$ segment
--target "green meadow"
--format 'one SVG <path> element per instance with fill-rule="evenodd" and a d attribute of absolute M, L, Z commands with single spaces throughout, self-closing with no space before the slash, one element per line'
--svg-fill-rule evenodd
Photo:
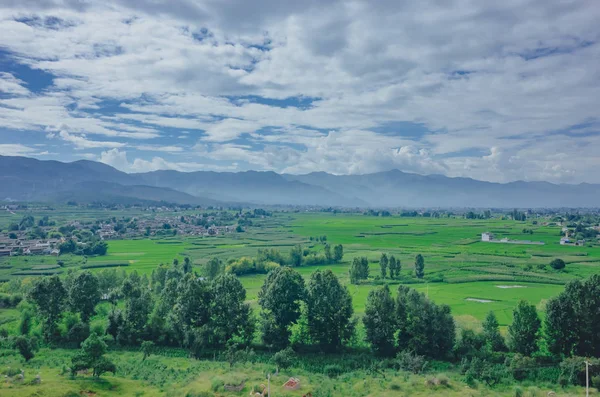
<path fill-rule="evenodd" d="M 536 304 L 543 312 L 545 300 L 559 293 L 568 280 L 587 277 L 600 271 L 600 249 L 598 245 L 578 247 L 559 245 L 560 227 L 543 225 L 544 219 L 517 222 L 510 220 L 471 220 L 460 218 L 444 218 L 374 217 L 357 214 L 307 213 L 277 213 L 272 217 L 259 220 L 245 232 L 216 237 L 182 237 L 109 241 L 109 250 L 106 256 L 85 258 L 66 255 L 59 258 L 47 257 L 20 257 L 0 259 L 0 278 L 9 279 L 31 275 L 63 273 L 70 268 L 86 268 L 96 271 L 109 267 L 122 267 L 130 271 L 135 270 L 142 274 L 150 274 L 157 265 L 190 256 L 197 270 L 213 256 L 225 261 L 232 258 L 256 256 L 258 248 L 277 248 L 285 254 L 297 243 L 313 251 L 323 251 L 324 244 L 311 241 L 310 237 L 327 236 L 327 243 L 344 245 L 344 258 L 342 263 L 316 267 L 301 267 L 297 269 L 306 279 L 318 268 L 329 268 L 348 286 L 352 294 L 356 313 L 362 314 L 369 291 L 378 285 L 389 283 L 394 291 L 397 284 L 409 284 L 419 290 L 427 293 L 433 301 L 450 305 L 459 324 L 474 326 L 491 310 L 495 311 L 502 326 L 510 324 L 512 309 L 521 298 Z M 350 285 L 348 274 L 349 263 L 357 256 L 366 256 L 370 262 L 370 279 L 360 285 Z M 402 268 L 399 280 L 380 280 L 378 259 L 383 252 L 401 259 Z M 266 275 L 250 275 L 240 277 L 248 292 L 248 300 L 254 303 Z M 481 232 L 493 232 L 498 239 L 543 241 L 545 245 L 529 245 L 481 242 Z M 414 256 L 420 253 L 425 257 L 425 278 L 421 281 L 413 277 Z M 557 272 L 547 265 L 556 256 L 568 263 L 565 270 Z M 98 211 L 78 214 L 81 219 L 110 216 L 111 212 Z M 71 219 L 76 215 L 64 213 L 58 218 Z M 533 235 L 521 233 L 524 228 L 533 229 Z"/>

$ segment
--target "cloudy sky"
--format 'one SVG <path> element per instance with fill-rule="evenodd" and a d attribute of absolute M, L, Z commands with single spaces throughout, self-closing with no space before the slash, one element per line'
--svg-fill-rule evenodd
<path fill-rule="evenodd" d="M 271 170 L 290 173 L 325 171 L 338 174 L 368 173 L 396 168 L 410 172 L 470 177 L 489 181 L 538 180 L 572 183 L 600 181 L 600 8 L 598 0 L 545 0 L 319 1 L 175 0 L 164 2 L 153 0 L 0 0 L 0 154 L 72 161 L 83 158 L 101 161 L 128 172 L 141 172 L 159 169 L 194 170 Z"/>

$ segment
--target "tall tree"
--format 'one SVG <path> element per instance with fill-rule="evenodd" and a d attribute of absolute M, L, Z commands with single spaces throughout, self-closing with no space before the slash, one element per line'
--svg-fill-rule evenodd
<path fill-rule="evenodd" d="M 290 254 L 290 262 L 291 266 L 296 267 L 298 267 L 302 265 L 303 257 L 303 249 L 301 245 L 296 245 L 291 249 Z"/>
<path fill-rule="evenodd" d="M 324 254 L 328 263 L 331 263 L 333 260 L 332 252 L 331 251 L 331 247 L 329 244 L 325 244 L 324 249 Z"/>
<path fill-rule="evenodd" d="M 231 274 L 225 274 L 219 276 L 211 282 L 211 291 L 212 301 L 210 309 L 210 323 L 211 331 L 214 336 L 213 343 L 220 346 L 224 346 L 234 336 L 242 338 L 247 343 L 251 342 L 254 331 L 254 322 L 251 316 L 251 310 L 249 304 L 245 303 L 246 297 L 246 291 L 237 277 Z"/>
<path fill-rule="evenodd" d="M 307 314 L 310 336 L 324 351 L 336 351 L 342 346 L 343 342 L 347 340 L 353 335 L 354 329 L 352 299 L 346 287 L 342 286 L 331 270 L 322 271 L 318 270 L 312 274 L 308 284 L 307 293 Z"/>
<path fill-rule="evenodd" d="M 355 257 L 352 262 L 349 269 L 349 276 L 351 284 L 359 284 L 361 279 L 360 264 L 360 259 L 356 257 Z"/>
<path fill-rule="evenodd" d="M 545 324 L 546 340 L 550 351 L 555 354 L 600 357 L 600 310 L 600 275 L 593 275 L 585 281 L 575 280 L 568 283 L 562 293 L 558 296 L 549 300 L 546 307 L 546 315 Z"/>
<path fill-rule="evenodd" d="M 483 334 L 487 343 L 490 347 L 492 351 L 506 351 L 506 345 L 504 339 L 499 330 L 499 324 L 494 312 L 490 311 L 486 317 L 483 323 Z"/>
<path fill-rule="evenodd" d="M 143 284 L 141 277 L 135 272 L 129 274 L 128 278 L 124 281 L 121 290 L 121 294 L 124 298 L 125 306 L 122 325 L 120 329 L 117 337 L 120 342 L 128 344 L 137 344 L 144 336 L 147 330 L 146 327 L 149 315 L 152 309 L 152 298 L 149 288 Z"/>
<path fill-rule="evenodd" d="M 388 262 L 389 264 L 387 254 L 383 253 L 382 253 L 379 261 L 381 272 L 381 276 L 384 280 L 386 278 L 387 274 Z M 391 274 L 391 270 L 390 268 L 390 272 Z"/>
<path fill-rule="evenodd" d="M 74 312 L 80 313 L 81 319 L 84 323 L 88 322 L 91 316 L 95 314 L 95 308 L 101 297 L 98 278 L 95 275 L 88 271 L 83 271 L 77 275 L 71 284 L 69 291 L 69 297 L 70 305 Z"/>
<path fill-rule="evenodd" d="M 417 254 L 417 255 L 415 259 L 415 274 L 417 278 L 422 279 L 424 276 L 424 269 L 425 265 L 423 256 L 421 254 Z"/>
<path fill-rule="evenodd" d="M 205 274 L 210 280 L 214 279 L 220 274 L 223 272 L 223 264 L 218 258 L 214 257 L 209 260 L 205 266 Z"/>
<path fill-rule="evenodd" d="M 530 356 L 538 350 L 538 342 L 541 323 L 536 310 L 535 306 L 529 304 L 525 301 L 521 300 L 513 312 L 513 322 L 508 328 L 510 347 L 512 351 L 526 356 Z"/>
<path fill-rule="evenodd" d="M 184 260 L 183 270 L 184 274 L 191 273 L 193 268 L 192 265 L 191 261 L 189 257 L 185 257 Z"/>
<path fill-rule="evenodd" d="M 334 256 L 333 254 L 334 260 L 337 264 L 338 263 L 343 259 L 343 246 L 340 244 L 339 244 L 334 247 Z"/>
<path fill-rule="evenodd" d="M 366 340 L 370 343 L 373 350 L 377 355 L 390 356 L 394 354 L 394 334 L 396 330 L 396 323 L 394 315 L 395 304 L 387 284 L 383 287 L 376 289 L 370 291 L 367 299 L 363 321 L 366 332 Z"/>
<path fill-rule="evenodd" d="M 301 312 L 301 302 L 306 298 L 306 292 L 304 280 L 300 274 L 292 268 L 286 267 L 281 267 L 273 270 L 268 274 L 262 287 L 258 294 L 258 301 L 263 311 L 263 341 L 268 345 L 272 345 L 278 347 L 286 347 L 289 343 L 289 338 L 291 333 L 289 327 L 299 319 Z"/>
<path fill-rule="evenodd" d="M 369 276 L 369 269 L 368 258 L 366 257 L 361 257 L 360 260 L 360 271 L 361 279 L 367 280 Z"/>
<path fill-rule="evenodd" d="M 58 335 L 57 323 L 62 318 L 63 309 L 67 299 L 67 292 L 64 287 L 62 282 L 58 276 L 45 277 L 36 282 L 29 294 L 29 299 L 35 303 L 44 321 L 44 335 L 45 339 L 50 341 L 55 339 Z"/>
<path fill-rule="evenodd" d="M 179 331 L 187 337 L 191 336 L 190 332 L 195 328 L 201 327 L 207 324 L 210 319 L 210 305 L 212 298 L 210 283 L 200 280 L 194 276 L 188 273 L 180 283 L 178 290 L 178 295 L 173 308 L 173 312 Z"/>
<path fill-rule="evenodd" d="M 399 261 L 397 261 L 395 257 L 391 255 L 388 261 L 389 270 L 391 279 L 395 279 L 399 273 L 398 268 Z"/>

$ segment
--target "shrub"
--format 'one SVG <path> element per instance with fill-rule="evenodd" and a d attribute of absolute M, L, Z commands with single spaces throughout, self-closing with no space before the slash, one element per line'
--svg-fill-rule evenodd
<path fill-rule="evenodd" d="M 334 364 L 325 366 L 324 371 L 325 375 L 331 378 L 333 378 L 337 377 L 343 373 L 342 369 L 339 365 Z"/>
<path fill-rule="evenodd" d="M 522 388 L 518 386 L 517 385 L 514 389 L 514 397 L 524 397 L 524 392 Z"/>
<path fill-rule="evenodd" d="M 533 387 L 528 388 L 528 397 L 537 397 L 541 396 L 541 394 L 540 390 L 536 387 L 532 386 Z"/>
<path fill-rule="evenodd" d="M 441 374 L 437 376 L 438 382 L 439 380 L 439 385 L 446 387 L 449 387 L 450 385 L 450 379 L 445 374 Z"/>
<path fill-rule="evenodd" d="M 402 351 L 396 356 L 396 360 L 398 367 L 402 370 L 411 372 L 415 374 L 418 374 L 424 371 L 428 363 L 423 356 L 418 355 L 409 351 Z"/>
<path fill-rule="evenodd" d="M 402 387 L 398 382 L 392 381 L 389 386 L 390 390 L 399 391 L 403 388 Z"/>
<path fill-rule="evenodd" d="M 285 369 L 291 366 L 294 362 L 295 352 L 289 347 L 276 353 L 273 357 L 273 361 L 277 367 L 277 369 Z"/>
<path fill-rule="evenodd" d="M 211 389 L 213 392 L 217 392 L 218 391 L 223 390 L 224 382 L 221 378 L 216 377 L 212 379 L 211 380 Z"/>
<path fill-rule="evenodd" d="M 564 269 L 566 265 L 564 261 L 561 259 L 557 258 L 550 262 L 550 265 L 553 269 L 558 270 Z"/>

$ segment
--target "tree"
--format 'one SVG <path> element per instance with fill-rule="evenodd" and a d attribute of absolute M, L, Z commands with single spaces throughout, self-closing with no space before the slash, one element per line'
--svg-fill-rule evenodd
<path fill-rule="evenodd" d="M 148 288 L 144 286 L 139 275 L 134 270 L 123 283 L 121 290 L 121 294 L 124 298 L 125 302 L 125 308 L 123 314 L 123 321 L 118 334 L 119 341 L 131 344 L 137 344 L 147 331 L 146 327 L 149 315 L 152 309 L 152 297 Z"/>
<path fill-rule="evenodd" d="M 513 322 L 508 328 L 510 346 L 512 351 L 526 356 L 530 356 L 538 350 L 538 341 L 541 322 L 538 316 L 535 306 L 529 304 L 525 301 L 521 300 L 513 312 Z"/>
<path fill-rule="evenodd" d="M 143 358 L 142 361 L 146 361 L 144 360 L 151 355 L 154 350 L 155 345 L 153 341 L 143 341 L 141 345 L 141 350 L 143 354 Z"/>
<path fill-rule="evenodd" d="M 396 330 L 396 323 L 394 313 L 395 305 L 388 286 L 386 286 L 370 291 L 367 299 L 363 321 L 366 332 L 366 340 L 370 343 L 373 350 L 376 354 L 386 356 L 392 356 L 394 352 L 394 334 Z"/>
<path fill-rule="evenodd" d="M 29 294 L 29 299 L 36 304 L 41 315 L 44 321 L 44 336 L 46 340 L 51 341 L 55 339 L 58 335 L 57 323 L 62 316 L 63 309 L 67 298 L 67 292 L 64 287 L 62 282 L 57 275 L 50 277 L 44 277 L 36 282 Z"/>
<path fill-rule="evenodd" d="M 99 377 L 106 372 L 111 372 L 114 374 L 116 371 L 116 366 L 109 360 L 104 357 L 107 351 L 107 344 L 94 333 L 93 333 L 81 344 L 81 349 L 72 359 L 72 364 L 71 369 L 73 376 L 79 371 L 89 368 L 93 368 L 93 377 Z"/>
<path fill-rule="evenodd" d="M 302 265 L 303 255 L 303 249 L 301 245 L 296 245 L 291 249 L 290 254 L 290 262 L 291 266 L 296 267 L 298 267 Z"/>
<path fill-rule="evenodd" d="M 294 364 L 295 355 L 294 351 L 289 347 L 285 349 L 277 352 L 273 357 L 273 361 L 277 367 L 277 373 L 282 369 L 290 368 Z"/>
<path fill-rule="evenodd" d="M 210 308 L 212 297 L 210 285 L 208 282 L 200 280 L 191 274 L 187 274 L 179 284 L 178 295 L 173 308 L 173 314 L 175 318 L 177 329 L 183 339 L 184 335 L 187 340 L 185 344 L 189 346 L 191 342 L 190 337 L 193 333 L 194 329 L 205 326 L 210 321 Z"/>
<path fill-rule="evenodd" d="M 36 345 L 35 341 L 31 338 L 21 335 L 15 339 L 14 343 L 15 347 L 19 352 L 26 362 L 27 362 L 35 356 L 34 352 Z"/>
<path fill-rule="evenodd" d="M 454 345 L 455 335 L 455 324 L 448 305 L 437 305 L 429 300 L 425 295 L 415 290 L 401 285 L 398 290 L 396 301 L 397 337 L 397 349 L 411 351 L 418 355 L 436 358 L 442 358 L 449 353 Z"/>
<path fill-rule="evenodd" d="M 254 325 L 249 304 L 245 303 L 246 297 L 246 291 L 237 277 L 231 274 L 217 276 L 219 277 L 212 281 L 210 290 L 212 299 L 210 310 L 210 323 L 211 331 L 214 335 L 214 343 L 223 347 L 232 337 L 241 337 L 247 344 L 251 341 L 254 331 Z"/>
<path fill-rule="evenodd" d="M 393 255 L 389 257 L 388 264 L 390 276 L 390 278 L 393 279 L 397 277 L 399 273 L 398 267 L 399 263 Z"/>
<path fill-rule="evenodd" d="M 311 339 L 326 351 L 336 351 L 342 346 L 343 342 L 349 339 L 354 334 L 354 323 L 351 318 L 353 314 L 352 299 L 346 287 L 342 286 L 331 270 L 322 271 L 318 270 L 310 276 L 307 291 L 307 317 Z"/>
<path fill-rule="evenodd" d="M 565 268 L 566 264 L 563 259 L 556 258 L 550 262 L 550 266 L 554 269 L 557 270 L 561 270 Z"/>
<path fill-rule="evenodd" d="M 600 313 L 598 309 L 600 305 L 600 275 L 594 275 L 584 281 L 576 280 L 569 282 L 562 293 L 548 301 L 546 306 L 545 331 L 545 337 L 549 350 L 554 354 L 568 356 L 574 355 L 592 357 L 600 357 Z"/>
<path fill-rule="evenodd" d="M 213 279 L 223 272 L 223 265 L 221 261 L 217 258 L 213 257 L 207 263 L 205 267 L 205 274 L 209 279 Z"/>
<path fill-rule="evenodd" d="M 385 279 L 387 275 L 388 262 L 388 258 L 386 254 L 384 253 L 382 253 L 379 263 L 380 263 L 381 273 L 382 278 Z M 391 268 L 390 271 L 391 273 Z"/>
<path fill-rule="evenodd" d="M 338 263 L 343 259 L 343 247 L 341 244 L 334 246 L 334 256 L 333 254 L 334 260 L 337 264 Z"/>
<path fill-rule="evenodd" d="M 329 244 L 325 244 L 324 251 L 325 257 L 328 263 L 331 263 L 333 258 L 330 245 Z"/>
<path fill-rule="evenodd" d="M 420 254 L 418 254 L 415 259 L 415 274 L 417 278 L 422 279 L 424 276 L 424 267 L 425 265 L 423 256 Z"/>
<path fill-rule="evenodd" d="M 350 267 L 349 272 L 350 280 L 352 284 L 358 284 L 362 280 L 367 279 L 369 274 L 368 259 L 365 257 L 359 258 L 355 257 Z"/>
<path fill-rule="evenodd" d="M 28 335 L 30 331 L 31 327 L 32 320 L 32 316 L 31 310 L 26 309 L 21 312 L 21 320 L 19 326 L 19 333 L 22 335 Z"/>
<path fill-rule="evenodd" d="M 486 340 L 492 351 L 506 351 L 506 345 L 504 339 L 501 334 L 499 330 L 499 324 L 496 317 L 494 312 L 490 311 L 486 317 L 483 323 L 483 334 Z"/>
<path fill-rule="evenodd" d="M 89 271 L 83 271 L 76 276 L 71 285 L 69 291 L 69 297 L 70 305 L 74 312 L 80 313 L 82 321 L 87 323 L 92 315 L 95 313 L 95 306 L 100 300 L 101 296 L 99 286 L 98 278 Z"/>
<path fill-rule="evenodd" d="M 191 273 L 192 271 L 192 265 L 191 261 L 189 257 L 185 257 L 184 260 L 183 270 L 184 274 Z"/>
<path fill-rule="evenodd" d="M 258 301 L 263 311 L 263 317 L 272 320 L 265 323 L 272 325 L 264 328 L 263 339 L 266 344 L 282 347 L 289 345 L 290 330 L 290 326 L 296 322 L 300 316 L 301 310 L 301 302 L 306 298 L 306 292 L 304 280 L 300 274 L 292 268 L 286 267 L 280 267 L 270 272 L 264 282 L 258 294 Z"/>
<path fill-rule="evenodd" d="M 107 334 L 112 336 L 115 341 L 124 322 L 121 311 L 114 308 L 108 313 L 108 325 L 106 331 Z"/>

